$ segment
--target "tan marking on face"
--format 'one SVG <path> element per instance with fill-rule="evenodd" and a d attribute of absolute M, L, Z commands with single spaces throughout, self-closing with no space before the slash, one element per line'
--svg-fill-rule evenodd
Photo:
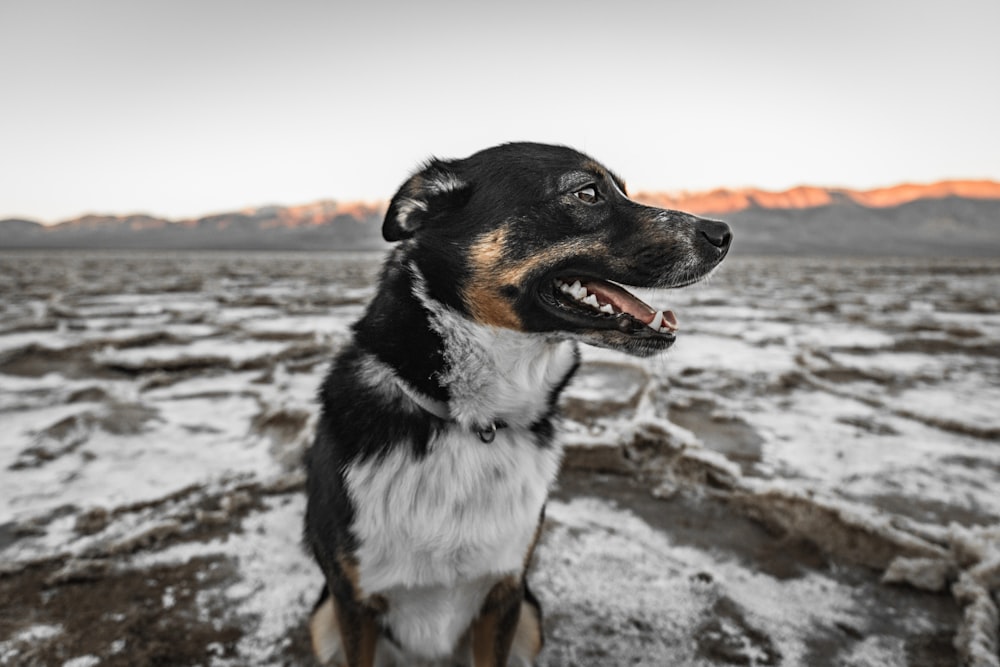
<path fill-rule="evenodd" d="M 602 252 L 603 245 L 594 239 L 580 238 L 567 239 L 522 259 L 512 259 L 505 257 L 505 242 L 509 229 L 505 226 L 481 236 L 472 246 L 469 257 L 473 276 L 463 294 L 465 302 L 474 319 L 483 324 L 523 331 L 523 324 L 513 307 L 513 301 L 501 293 L 502 286 L 512 285 L 523 291 L 529 278 L 543 272 L 560 261 L 571 257 Z"/>
<path fill-rule="evenodd" d="M 500 267 L 504 265 L 503 253 L 508 229 L 504 226 L 485 234 L 476 241 L 471 248 L 469 258 L 472 276 L 463 296 L 469 310 L 475 320 L 483 324 L 518 330 L 522 330 L 522 323 L 514 311 L 510 301 L 502 297 L 498 290 L 501 284 L 496 279 Z"/>
<path fill-rule="evenodd" d="M 603 178 L 607 176 L 607 172 L 605 168 L 600 164 L 591 160 L 589 160 L 584 162 L 582 166 L 584 171 L 590 172 L 598 175 Z"/>

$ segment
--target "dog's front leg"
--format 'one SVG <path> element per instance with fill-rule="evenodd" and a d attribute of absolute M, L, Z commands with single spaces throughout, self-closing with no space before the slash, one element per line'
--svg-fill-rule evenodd
<path fill-rule="evenodd" d="M 497 583 L 488 594 L 478 616 L 472 625 L 471 633 L 474 667 L 506 667 L 520 614 L 522 601 L 524 597 L 523 586 L 519 579 L 512 576 Z"/>
<path fill-rule="evenodd" d="M 347 667 L 373 667 L 377 640 L 376 612 L 354 600 L 345 600 L 334 597 L 337 623 L 341 639 L 343 652 Z"/>

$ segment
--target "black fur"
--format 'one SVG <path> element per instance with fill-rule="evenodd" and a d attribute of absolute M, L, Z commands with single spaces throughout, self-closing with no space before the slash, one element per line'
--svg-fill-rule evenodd
<path fill-rule="evenodd" d="M 672 332 L 656 332 L 625 312 L 607 318 L 567 301 L 558 291 L 556 279 L 579 277 L 647 287 L 676 287 L 695 281 L 720 262 L 728 250 L 732 236 L 726 224 L 644 206 L 627 199 L 622 180 L 585 155 L 564 147 L 524 143 L 499 145 L 461 160 L 431 160 L 401 186 L 389 205 L 383 225 L 384 238 L 398 243 L 385 262 L 376 294 L 353 330 L 353 340 L 338 353 L 320 391 L 321 412 L 314 443 L 306 454 L 308 504 L 305 524 L 306 540 L 328 580 L 319 604 L 331 594 L 357 624 L 378 614 L 376 606 L 356 598 L 350 571 L 358 544 L 352 528 L 356 510 L 346 490 L 345 476 L 351 467 L 386 456 L 394 447 L 409 447 L 416 462 L 423 458 L 434 435 L 450 425 L 438 416 L 393 402 L 401 394 L 362 382 L 364 364 L 373 357 L 414 390 L 436 401 L 450 402 L 453 390 L 443 382 L 449 371 L 444 340 L 415 291 L 423 290 L 427 298 L 481 324 L 574 339 L 643 356 L 666 348 L 674 341 Z M 579 363 L 578 353 L 573 368 L 552 387 L 543 411 L 530 427 L 539 448 L 552 445 L 558 399 Z M 541 606 L 522 578 L 510 595 L 510 601 L 523 599 L 541 615 Z M 512 601 L 503 620 L 502 637 L 509 635 L 518 618 Z M 354 643 L 363 632 L 359 628 L 349 640 Z"/>
<path fill-rule="evenodd" d="M 413 296 L 413 277 L 405 267 L 405 260 L 401 259 L 399 249 L 387 259 L 380 278 L 379 289 L 362 318 L 354 326 L 354 347 L 370 352 L 397 372 L 399 376 L 421 392 L 438 400 L 445 401 L 449 400 L 449 390 L 439 379 L 444 370 L 443 343 L 440 336 L 428 325 L 428 313 Z"/>

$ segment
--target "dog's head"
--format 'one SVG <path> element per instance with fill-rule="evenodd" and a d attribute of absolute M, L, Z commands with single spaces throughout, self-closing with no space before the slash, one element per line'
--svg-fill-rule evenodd
<path fill-rule="evenodd" d="M 732 236 L 728 225 L 679 212 L 645 206 L 630 200 L 620 179 L 596 161 L 570 148 L 526 143 L 497 145 L 459 161 L 432 160 L 404 184 L 391 201 L 382 229 L 387 241 L 404 241 L 400 249 L 406 262 L 415 264 L 425 280 L 428 294 L 482 324 L 529 332 L 545 332 L 639 355 L 648 355 L 672 345 L 678 324 L 672 312 L 649 307 L 624 287 L 671 288 L 692 284 L 709 274 L 728 253 Z"/>

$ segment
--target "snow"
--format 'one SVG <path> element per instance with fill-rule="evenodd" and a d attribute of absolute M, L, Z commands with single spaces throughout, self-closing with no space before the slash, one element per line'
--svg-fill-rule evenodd
<path fill-rule="evenodd" d="M 62 667 L 94 667 L 100 664 L 101 660 L 99 657 L 91 655 L 84 656 L 80 656 L 66 661 L 62 664 Z"/>
<path fill-rule="evenodd" d="M 169 345 L 157 345 L 135 348 L 105 350 L 95 355 L 95 360 L 101 363 L 137 368 L 157 363 L 168 362 L 172 364 L 183 364 L 186 360 L 215 359 L 225 360 L 236 366 L 276 355 L 287 348 L 287 344 L 281 342 L 221 339 L 204 339 L 185 344 Z"/>
<path fill-rule="evenodd" d="M 307 315 L 291 317 L 283 316 L 247 320 L 241 323 L 241 327 L 248 332 L 257 333 L 301 333 L 315 335 L 337 333 L 346 334 L 350 324 L 361 314 L 361 307 L 346 309 L 335 315 Z"/>
<path fill-rule="evenodd" d="M 696 368 L 706 370 L 717 370 L 732 373 L 777 375 L 795 369 L 795 361 L 790 349 L 781 346 L 772 346 L 762 347 L 739 339 L 727 338 L 711 334 L 700 334 L 680 339 L 673 349 L 668 353 L 670 366 L 675 369 Z"/>

